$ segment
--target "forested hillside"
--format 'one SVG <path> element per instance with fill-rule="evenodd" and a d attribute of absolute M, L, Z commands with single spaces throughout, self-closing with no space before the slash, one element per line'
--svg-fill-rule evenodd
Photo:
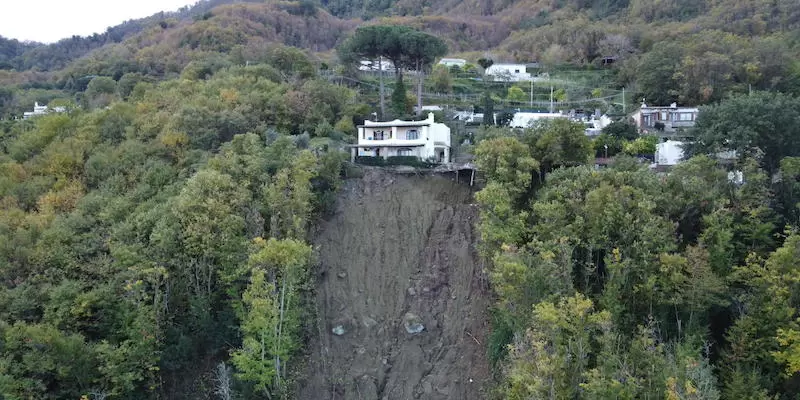
<path fill-rule="evenodd" d="M 301 302 L 313 258 L 304 237 L 310 219 L 324 210 L 339 181 L 340 153 L 320 151 L 319 138 L 310 149 L 307 129 L 322 137 L 320 128 L 342 122 L 351 127 L 356 103 L 352 92 L 290 69 L 277 53 L 258 66 L 225 68 L 206 80 L 185 74 L 182 80 L 136 84 L 123 102 L 110 77 L 111 92 L 103 92 L 87 107 L 29 120 L 2 121 L 0 140 L 0 392 L 4 398 L 201 398 L 213 392 L 212 382 L 232 378 L 231 367 L 246 385 L 235 390 L 248 398 L 268 391 L 278 396 L 290 374 L 307 319 Z M 207 375 L 230 354 L 231 360 L 216 381 Z M 279 326 L 282 334 L 265 344 L 263 335 Z M 276 359 L 261 359 L 265 350 Z M 301 57 L 290 65 L 301 66 Z"/>
<path fill-rule="evenodd" d="M 797 61 L 800 26 L 800 10 L 792 0 L 624 1 L 458 0 L 431 2 L 408 0 L 365 1 L 351 0 L 239 2 L 218 0 L 204 1 L 175 13 L 164 13 L 111 28 L 105 33 L 86 38 L 72 38 L 50 45 L 25 44 L 0 38 L 0 82 L 3 86 L 82 92 L 93 75 L 111 76 L 118 81 L 125 73 L 138 73 L 161 78 L 179 74 L 188 63 L 195 62 L 212 69 L 225 65 L 259 61 L 266 48 L 276 43 L 309 49 L 329 65 L 336 62 L 328 53 L 359 25 L 377 23 L 410 25 L 445 39 L 452 54 L 462 54 L 474 62 L 485 55 L 497 61 L 540 62 L 548 72 L 566 66 L 583 68 L 599 66 L 600 60 L 612 59 L 615 78 L 606 83 L 610 87 L 628 87 L 637 100 L 645 97 L 649 103 L 698 105 L 720 100 L 728 94 L 760 89 L 800 93 L 800 65 Z M 2 105 L 16 102 L 0 92 L 0 114 L 19 113 L 19 108 Z M 38 93 L 40 100 L 58 97 L 59 93 Z M 19 101 L 29 102 L 30 97 L 19 97 Z"/>
<path fill-rule="evenodd" d="M 493 260 L 489 278 L 498 296 L 489 350 L 502 378 L 495 394 L 497 399 L 796 399 L 800 389 L 798 351 L 800 303 L 798 215 L 798 150 L 774 145 L 796 135 L 795 128 L 786 129 L 779 118 L 785 111 L 787 119 L 800 122 L 799 99 L 761 93 L 728 100 L 705 110 L 698 122 L 696 155 L 663 175 L 655 173 L 632 158 L 618 157 L 610 168 L 598 170 L 586 164 L 594 152 L 580 125 L 562 119 L 521 131 L 487 130 L 476 149 L 476 161 L 488 178 L 487 186 L 475 195 L 482 208 L 480 227 L 483 254 Z M 724 165 L 712 157 L 716 150 L 733 150 L 741 155 L 734 165 Z M 777 124 L 762 124 L 753 111 Z"/>
<path fill-rule="evenodd" d="M 331 371 L 328 360 L 349 360 L 358 350 L 345 345 L 302 366 L 308 340 L 319 333 L 313 311 L 335 314 L 341 305 L 312 306 L 315 253 L 307 241 L 316 219 L 331 209 L 344 167 L 341 146 L 378 107 L 376 82 L 350 87 L 327 80 L 354 81 L 354 59 L 339 60 L 337 50 L 360 25 L 410 25 L 442 39 L 453 56 L 496 61 L 540 61 L 543 72 L 602 70 L 602 90 L 623 87 L 636 103 L 702 105 L 685 162 L 661 176 L 622 156 L 603 171 L 589 166 L 600 150 L 638 154 L 655 143 L 621 122 L 593 141 L 584 135 L 584 126 L 564 120 L 519 130 L 485 128 L 475 136 L 474 156 L 488 184 L 474 196 L 480 208 L 480 253 L 488 263 L 484 271 L 472 253 L 472 205 L 459 196 L 459 207 L 446 204 L 438 191 L 424 218 L 459 211 L 459 252 L 445 249 L 451 227 L 445 219 L 417 228 L 436 227 L 436 247 L 415 236 L 421 266 L 408 262 L 402 278 L 385 280 L 401 296 L 388 302 L 384 325 L 392 327 L 394 313 L 425 303 L 404 281 L 418 275 L 435 300 L 431 317 L 482 314 L 463 308 L 489 299 L 466 299 L 441 291 L 453 266 L 437 258 L 466 260 L 470 273 L 452 286 L 482 294 L 486 273 L 496 296 L 491 330 L 467 337 L 449 329 L 447 343 L 487 346 L 496 374 L 493 396 L 499 399 L 796 399 L 800 389 L 800 277 L 797 260 L 800 255 L 800 145 L 800 9 L 794 0 L 359 0 L 245 1 L 211 0 L 174 12 L 129 22 L 87 38 L 72 37 L 48 46 L 0 38 L 0 398 L 16 399 L 265 398 L 291 398 L 305 370 Z M 416 358 L 446 368 L 436 354 L 457 354 L 430 335 L 421 347 L 375 344 L 362 363 L 378 371 L 393 368 L 375 356 L 402 348 L 427 349 Z M 419 386 L 390 373 L 388 388 L 419 395 L 451 386 L 449 368 L 445 374 L 417 375 Z M 344 274 L 328 286 L 370 305 Z M 65 110 L 22 120 L 36 101 Z M 360 384 L 323 378 L 307 386 L 344 387 L 357 394 Z M 489 91 L 479 68 L 470 68 L 469 88 Z M 330 231 L 326 254 L 339 254 L 338 241 L 358 239 Z M 366 381 L 381 394 L 377 382 L 355 367 L 338 375 Z M 449 70 L 439 68 L 426 83 L 448 88 Z M 398 80 L 396 117 L 408 112 L 413 99 L 402 96 Z M 520 104 L 527 100 L 520 87 L 500 87 Z M 721 164 L 713 155 L 735 150 L 738 160 Z M 356 254 L 366 269 L 371 250 L 362 246 Z M 485 364 L 474 364 L 481 380 L 487 380 Z M 383 221 L 386 208 L 376 208 L 373 221 Z M 439 268 L 428 277 L 421 271 L 436 262 Z M 482 326 L 480 317 L 462 325 Z M 459 392 L 484 395 L 469 387 Z"/>

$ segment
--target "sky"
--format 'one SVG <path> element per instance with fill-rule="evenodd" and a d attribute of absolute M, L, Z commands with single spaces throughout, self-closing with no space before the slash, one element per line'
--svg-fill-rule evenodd
<path fill-rule="evenodd" d="M 194 4 L 198 0 L 36 0 L 32 1 L 20 0 L 0 0 L 0 36 L 12 39 L 50 43 L 75 35 L 85 36 L 105 32 L 108 27 L 117 25 L 127 20 L 145 17 L 161 11 L 174 11 L 184 6 Z"/>

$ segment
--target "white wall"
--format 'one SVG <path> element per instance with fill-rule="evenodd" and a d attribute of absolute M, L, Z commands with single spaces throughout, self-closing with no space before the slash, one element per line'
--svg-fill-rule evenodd
<path fill-rule="evenodd" d="M 406 126 L 415 122 L 395 120 L 388 123 L 379 123 L 388 126 L 368 126 L 378 123 L 371 121 L 365 121 L 365 126 L 358 129 L 358 145 L 369 145 L 375 148 L 380 148 L 381 156 L 396 156 L 406 143 L 412 150 L 412 154 L 424 160 L 431 158 L 438 158 L 438 150 L 444 147 L 445 161 L 449 161 L 449 157 L 451 142 L 450 128 L 441 123 L 434 123 L 434 113 L 429 113 L 425 125 L 417 126 Z M 382 131 L 387 133 L 392 132 L 390 139 L 388 134 L 384 140 L 371 140 L 374 136 L 374 131 Z M 358 156 L 376 156 L 375 151 L 366 151 L 359 147 Z M 418 134 L 417 139 L 408 139 L 407 134 L 410 130 L 417 130 Z"/>
<path fill-rule="evenodd" d="M 564 114 L 556 113 L 532 113 L 516 112 L 510 124 L 511 127 L 520 128 L 526 128 L 530 127 L 532 123 L 543 119 L 566 118 L 568 117 Z"/>
<path fill-rule="evenodd" d="M 523 64 L 495 64 L 486 69 L 486 75 L 493 76 L 494 81 L 526 81 L 532 79 L 531 75 L 526 71 L 526 66 Z"/>
<path fill-rule="evenodd" d="M 676 165 L 683 159 L 683 151 L 682 147 L 684 143 L 680 141 L 667 140 L 666 142 L 658 143 L 656 148 L 655 159 L 656 164 L 661 165 Z"/>

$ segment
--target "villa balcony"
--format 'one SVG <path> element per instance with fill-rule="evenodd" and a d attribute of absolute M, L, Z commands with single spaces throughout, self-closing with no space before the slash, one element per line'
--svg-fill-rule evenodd
<path fill-rule="evenodd" d="M 368 138 L 365 140 L 360 140 L 358 144 L 363 144 L 374 145 L 375 147 L 386 146 L 392 147 L 403 146 L 423 146 L 427 143 L 425 138 L 421 138 L 409 140 L 393 138 L 389 139 L 377 140 Z"/>

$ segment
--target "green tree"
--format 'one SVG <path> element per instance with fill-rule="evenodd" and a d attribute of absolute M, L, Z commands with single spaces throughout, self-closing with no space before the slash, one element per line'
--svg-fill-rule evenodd
<path fill-rule="evenodd" d="M 481 104 L 483 111 L 483 115 L 484 115 L 482 124 L 486 126 L 490 126 L 494 125 L 494 101 L 488 92 L 483 95 L 481 100 Z"/>
<path fill-rule="evenodd" d="M 271 236 L 279 238 L 290 238 L 299 239 L 305 237 L 308 223 L 310 217 L 313 197 L 311 181 L 316 175 L 316 159 L 310 151 L 302 151 L 294 159 L 291 166 L 278 171 L 271 181 L 264 189 L 264 195 L 270 218 L 270 230 Z"/>
<path fill-rule="evenodd" d="M 667 105 L 678 100 L 678 83 L 674 77 L 684 51 L 678 44 L 668 42 L 661 46 L 655 46 L 652 51 L 648 52 L 639 59 L 636 68 L 636 79 L 638 88 L 637 97 L 647 104 L 654 105 Z"/>
<path fill-rule="evenodd" d="M 86 94 L 89 106 L 93 108 L 104 107 L 110 104 L 114 99 L 117 92 L 117 84 L 111 77 L 99 76 L 92 79 L 89 83 L 86 90 Z"/>
<path fill-rule="evenodd" d="M 523 135 L 523 140 L 531 150 L 531 155 L 542 164 L 541 170 L 542 176 L 558 167 L 581 165 L 586 164 L 594 153 L 591 140 L 585 134 L 583 124 L 574 122 L 567 119 L 559 118 L 551 120 L 541 121 L 532 128 L 526 129 Z"/>
<path fill-rule="evenodd" d="M 516 86 L 509 87 L 507 92 L 506 99 L 511 102 L 525 102 L 527 97 L 524 91 L 520 88 Z"/>
<path fill-rule="evenodd" d="M 632 124 L 627 121 L 615 121 L 603 128 L 602 133 L 613 137 L 625 140 L 635 140 L 639 136 L 637 130 L 636 126 Z"/>
<path fill-rule="evenodd" d="M 402 79 L 398 77 L 391 95 L 391 107 L 392 113 L 396 117 L 401 117 L 409 113 L 407 89 Z"/>
<path fill-rule="evenodd" d="M 431 77 L 433 88 L 436 92 L 449 93 L 452 91 L 453 80 L 449 69 L 444 66 L 438 66 L 433 69 Z"/>
<path fill-rule="evenodd" d="M 639 137 L 634 140 L 623 145 L 623 151 L 627 154 L 632 156 L 643 155 L 648 155 L 655 154 L 656 149 L 658 141 L 658 137 L 654 135 L 648 135 Z"/>
<path fill-rule="evenodd" d="M 447 53 L 447 46 L 442 40 L 435 36 L 423 32 L 415 31 L 411 31 L 401 35 L 400 39 L 403 56 L 403 64 L 417 72 L 417 114 L 422 115 L 424 73 L 432 65 L 436 58 L 443 56 Z"/>
<path fill-rule="evenodd" d="M 306 279 L 308 265 L 311 259 L 311 248 L 300 241 L 290 239 L 278 240 L 271 238 L 266 241 L 258 237 L 255 241 L 256 250 L 250 256 L 248 262 L 251 269 L 251 281 L 243 295 L 244 311 L 242 318 L 243 346 L 232 353 L 232 360 L 238 371 L 240 378 L 254 383 L 257 390 L 267 393 L 284 390 L 284 382 L 291 357 L 300 346 L 299 333 L 301 323 L 299 289 Z"/>
<path fill-rule="evenodd" d="M 757 92 L 750 96 L 739 96 L 724 100 L 718 104 L 702 108 L 694 130 L 696 139 L 687 149 L 688 155 L 699 154 L 714 154 L 728 150 L 736 151 L 739 157 L 748 157 L 757 159 L 763 168 L 770 174 L 778 170 L 781 158 L 800 155 L 800 143 L 794 140 L 800 133 L 800 126 L 794 123 L 800 116 L 800 99 L 779 93 Z"/>
<path fill-rule="evenodd" d="M 479 58 L 477 61 L 478 65 L 480 65 L 483 70 L 483 73 L 485 77 L 485 74 L 486 70 L 494 64 L 494 61 L 490 58 Z"/>
<path fill-rule="evenodd" d="M 538 168 L 538 162 L 530 156 L 530 150 L 528 146 L 513 137 L 501 137 L 482 141 L 475 150 L 476 163 L 492 182 L 498 183 L 515 191 L 524 192 L 531 185 L 531 176 Z"/>
<path fill-rule="evenodd" d="M 509 399 L 523 399 L 534 398 L 549 399 L 572 398 L 579 394 L 584 375 L 589 369 L 590 360 L 595 356 L 592 344 L 592 338 L 601 332 L 603 327 L 610 323 L 610 314 L 605 311 L 595 311 L 592 301 L 577 293 L 576 295 L 562 298 L 558 303 L 542 302 L 534 307 L 531 326 L 521 340 L 513 345 L 510 354 L 510 370 L 508 374 L 508 385 L 503 394 Z"/>
<path fill-rule="evenodd" d="M 96 371 L 96 361 L 92 356 L 92 352 L 80 335 L 66 334 L 51 326 L 44 324 L 27 324 L 19 322 L 11 326 L 1 326 L 3 341 L 3 354 L 0 360 L 0 394 L 8 398 L 39 398 L 44 399 L 77 398 L 93 389 L 93 380 L 97 378 Z"/>

